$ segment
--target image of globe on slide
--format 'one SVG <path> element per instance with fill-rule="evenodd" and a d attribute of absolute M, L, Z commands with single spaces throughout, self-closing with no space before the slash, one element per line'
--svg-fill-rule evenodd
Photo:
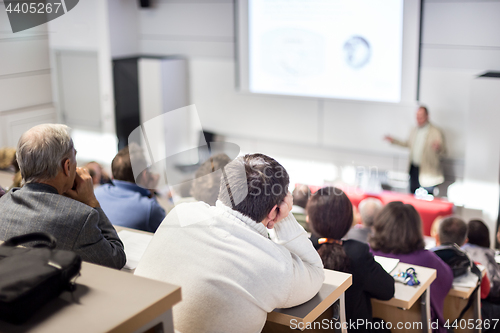
<path fill-rule="evenodd" d="M 369 63 L 371 55 L 371 50 L 370 43 L 364 38 L 360 36 L 352 36 L 345 42 L 343 48 L 344 54 L 344 58 L 348 66 L 354 69 L 359 69 L 363 67 Z"/>

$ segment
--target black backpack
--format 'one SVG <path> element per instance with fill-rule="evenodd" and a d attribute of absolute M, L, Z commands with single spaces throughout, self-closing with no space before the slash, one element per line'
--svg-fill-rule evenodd
<path fill-rule="evenodd" d="M 73 291 L 76 287 L 71 281 L 80 271 L 82 258 L 74 252 L 62 250 L 55 250 L 56 244 L 56 239 L 48 233 L 31 233 L 7 239 L 0 247 L 0 319 L 15 324 L 21 324 L 31 317 L 40 307 L 61 294 L 65 290 Z M 27 242 L 37 242 L 33 248 L 16 247 Z M 49 243 L 48 244 L 40 243 L 40 241 Z"/>
<path fill-rule="evenodd" d="M 452 269 L 454 278 L 467 273 L 469 269 L 474 274 L 478 277 L 478 282 L 465 307 L 461 312 L 457 320 L 459 321 L 470 307 L 479 288 L 481 284 L 482 275 L 479 269 L 463 250 L 455 244 L 450 244 L 446 245 L 443 245 L 431 250 L 437 255 Z"/>
<path fill-rule="evenodd" d="M 434 253 L 435 253 L 452 269 L 454 278 L 462 275 L 466 273 L 470 270 L 472 271 L 475 264 L 471 261 L 466 252 L 461 249 L 458 245 L 454 244 L 450 245 L 443 245 L 433 249 Z M 479 279 L 481 279 L 481 274 L 479 271 Z"/>

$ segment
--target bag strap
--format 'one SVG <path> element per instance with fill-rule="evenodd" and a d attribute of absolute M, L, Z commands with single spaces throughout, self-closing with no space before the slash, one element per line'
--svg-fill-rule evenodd
<path fill-rule="evenodd" d="M 482 276 L 481 272 L 477 266 L 471 260 L 473 267 L 472 265 L 471 272 L 477 276 L 478 276 L 478 281 L 476 286 L 474 290 L 470 296 L 466 305 L 462 311 L 461 312 L 457 319 L 457 322 L 459 322 L 463 316 L 471 306 L 474 300 L 479 289 L 481 285 Z"/>
<path fill-rule="evenodd" d="M 46 247 L 50 249 L 54 249 L 56 247 L 57 241 L 55 237 L 47 233 L 43 232 L 35 232 L 17 236 L 13 237 L 5 241 L 2 246 L 10 246 L 14 247 L 26 243 L 36 241 L 43 241 L 49 244 L 43 244 L 45 243 L 35 245 L 35 247 Z"/>

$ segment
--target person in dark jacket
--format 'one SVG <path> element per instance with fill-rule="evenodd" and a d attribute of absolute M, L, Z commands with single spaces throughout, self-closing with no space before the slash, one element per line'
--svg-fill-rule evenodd
<path fill-rule="evenodd" d="M 325 187 L 313 194 L 307 205 L 307 219 L 312 228 L 312 237 L 313 245 L 317 239 L 318 252 L 323 261 L 324 267 L 328 269 L 336 270 L 352 274 L 352 286 L 345 291 L 345 310 L 348 323 L 363 322 L 364 324 L 356 326 L 354 330 L 349 326 L 349 332 L 370 332 L 371 325 L 365 324 L 373 321 L 370 297 L 388 301 L 393 297 L 395 290 L 394 280 L 374 259 L 367 244 L 354 240 L 346 240 L 342 239 L 350 229 L 353 219 L 353 208 L 351 202 L 342 190 L 332 187 Z"/>

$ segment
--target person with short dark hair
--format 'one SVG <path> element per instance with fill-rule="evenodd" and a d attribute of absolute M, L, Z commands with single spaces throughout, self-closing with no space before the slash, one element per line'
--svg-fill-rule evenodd
<path fill-rule="evenodd" d="M 438 332 L 447 332 L 443 315 L 443 307 L 445 298 L 451 288 L 453 279 L 453 274 L 451 268 L 439 258 L 436 254 L 431 251 L 426 250 L 423 237 L 421 219 L 418 213 L 413 206 L 396 201 L 388 203 L 377 216 L 374 221 L 373 234 L 369 241 L 373 254 L 386 257 L 396 258 L 405 263 L 437 269 L 437 277 L 432 283 L 430 289 L 430 295 L 432 322 L 438 320 L 439 327 Z"/>
<path fill-rule="evenodd" d="M 342 271 L 353 275 L 353 284 L 345 291 L 345 305 L 346 319 L 350 322 L 357 322 L 361 319 L 364 323 L 373 321 L 372 315 L 371 298 L 388 300 L 393 297 L 395 289 L 393 278 L 374 260 L 367 244 L 354 240 L 346 240 L 342 239 L 350 228 L 353 220 L 353 211 L 351 202 L 342 190 L 332 187 L 326 187 L 319 190 L 312 195 L 307 206 L 307 218 L 313 230 L 312 240 L 319 245 L 318 251 L 325 267 L 329 269 Z M 369 327 L 357 327 L 357 331 L 350 328 L 348 332 L 370 332 Z"/>
<path fill-rule="evenodd" d="M 220 170 L 232 160 L 225 154 L 221 153 L 209 157 L 198 169 L 195 174 L 195 179 L 193 180 L 190 192 L 194 199 L 205 202 L 212 206 L 214 206 L 217 200 L 220 188 Z"/>
<path fill-rule="evenodd" d="M 451 249 L 456 252 L 457 251 L 464 251 L 458 247 L 462 247 L 467 240 L 467 225 L 463 219 L 455 216 L 444 217 L 439 223 L 438 234 L 436 237 L 436 248 L 430 249 L 433 251 L 438 251 L 444 249 Z M 486 299 L 490 291 L 490 282 L 486 273 L 481 280 L 481 299 Z M 450 258 L 449 252 L 444 255 Z M 474 261 L 469 256 L 469 260 Z M 461 254 L 457 252 L 457 256 Z M 478 263 L 474 263 L 475 266 Z"/>
<path fill-rule="evenodd" d="M 158 227 L 166 215 L 165 211 L 158 202 L 150 190 L 156 186 L 157 178 L 149 172 L 145 158 L 141 149 L 137 144 L 131 143 L 130 145 L 120 150 L 114 158 L 112 162 L 112 174 L 113 178 L 112 183 L 102 185 L 95 190 L 96 196 L 101 203 L 103 209 L 113 224 L 130 228 L 151 232 L 155 232 Z M 137 180 L 134 174 L 134 168 L 136 168 Z"/>
<path fill-rule="evenodd" d="M 438 245 L 456 244 L 461 247 L 465 242 L 467 238 L 467 225 L 461 218 L 453 216 L 445 218 L 440 222 L 439 227 L 438 235 L 439 239 L 439 244 L 435 244 Z"/>
<path fill-rule="evenodd" d="M 468 222 L 468 242 L 462 246 L 462 247 L 474 261 L 478 262 L 486 267 L 488 277 L 490 281 L 490 291 L 488 299 L 489 300 L 494 303 L 500 303 L 500 266 L 496 263 L 494 250 L 490 249 L 490 239 L 489 230 L 485 223 L 480 220 L 474 219 Z"/>
<path fill-rule="evenodd" d="M 266 322 L 267 314 L 277 308 L 296 306 L 314 297 L 322 285 L 324 277 L 323 265 L 319 256 L 308 239 L 307 235 L 291 214 L 292 198 L 288 191 L 289 177 L 285 169 L 275 160 L 263 154 L 254 154 L 238 157 L 223 168 L 219 196 L 215 206 L 211 206 L 204 202 L 185 203 L 175 206 L 158 229 L 138 265 L 135 274 L 181 286 L 183 301 L 173 307 L 175 329 L 185 333 L 214 332 L 260 332 Z M 267 229 L 275 228 L 277 242 L 270 240 Z"/>
<path fill-rule="evenodd" d="M 46 232 L 53 235 L 57 240 L 57 249 L 73 251 L 81 256 L 83 260 L 109 267 L 121 269 L 125 264 L 126 258 L 122 243 L 95 196 L 91 177 L 86 170 L 77 167 L 76 152 L 67 126 L 58 124 L 44 124 L 33 127 L 22 135 L 17 146 L 17 159 L 25 185 L 21 188 L 13 188 L 0 199 L 0 240 L 32 232 Z"/>

